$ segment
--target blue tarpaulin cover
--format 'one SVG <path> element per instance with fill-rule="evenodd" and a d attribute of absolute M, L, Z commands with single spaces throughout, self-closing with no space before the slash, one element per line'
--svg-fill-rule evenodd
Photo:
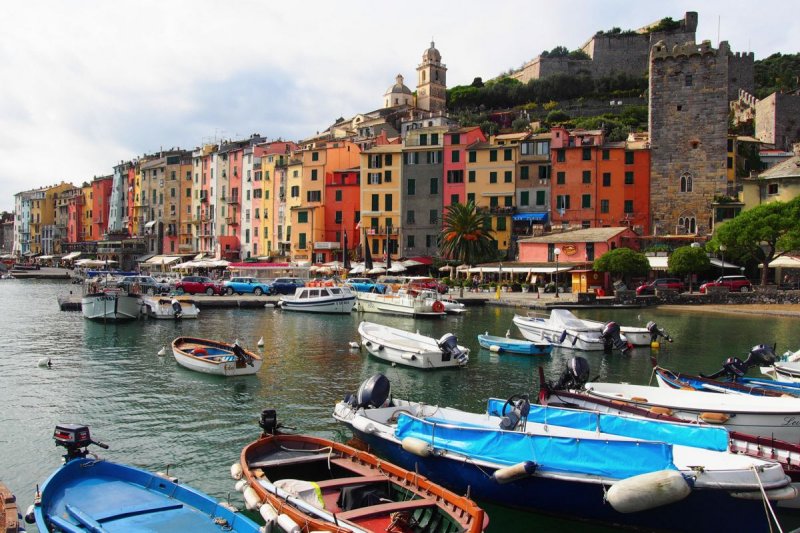
<path fill-rule="evenodd" d="M 674 469 L 671 445 L 653 442 L 621 441 L 609 441 L 598 439 L 580 439 L 535 435 L 484 428 L 444 425 L 429 422 L 404 414 L 400 414 L 394 436 L 401 440 L 407 437 L 413 437 L 425 441 L 437 449 L 456 452 L 467 456 L 507 466 L 526 461 L 534 461 L 540 470 L 578 473 L 620 479 L 666 469 Z"/>
<path fill-rule="evenodd" d="M 531 213 L 518 213 L 513 215 L 513 221 L 525 221 L 546 222 L 548 217 L 547 212 L 533 212 Z"/>
<path fill-rule="evenodd" d="M 729 434 L 725 428 L 701 426 L 692 426 L 661 421 L 640 419 L 588 411 L 579 411 L 547 406 L 531 405 L 528 421 L 591 431 L 599 431 L 605 433 L 633 438 L 697 447 L 718 451 L 728 450 Z M 506 400 L 490 399 L 488 403 L 488 413 L 500 417 Z"/>

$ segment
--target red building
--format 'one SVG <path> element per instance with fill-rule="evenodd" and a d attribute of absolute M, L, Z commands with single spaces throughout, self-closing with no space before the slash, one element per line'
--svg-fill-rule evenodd
<path fill-rule="evenodd" d="M 340 170 L 326 173 L 325 185 L 324 224 L 325 232 L 324 241 L 340 243 L 340 248 L 331 250 L 315 250 L 315 252 L 324 254 L 325 262 L 334 260 L 343 261 L 344 234 L 348 237 L 346 253 L 354 251 L 360 242 L 360 233 L 356 226 L 360 223 L 360 167 L 355 167 L 350 169 Z"/>
<path fill-rule="evenodd" d="M 108 222 L 110 210 L 110 202 L 113 180 L 113 176 L 109 175 L 103 177 L 95 178 L 92 183 L 92 229 L 91 234 L 95 240 L 99 240 L 103 238 L 108 228 Z"/>
<path fill-rule="evenodd" d="M 444 136 L 443 187 L 443 204 L 446 209 L 450 204 L 466 202 L 465 181 L 467 156 L 466 147 L 476 142 L 485 142 L 486 138 L 478 126 L 462 128 L 451 132 L 446 132 Z"/>
<path fill-rule="evenodd" d="M 628 226 L 640 235 L 649 234 L 650 190 L 650 152 L 648 144 L 642 140 L 606 144 L 602 130 L 575 130 L 569 132 L 560 126 L 552 129 L 551 146 L 552 173 L 551 188 L 552 224 L 573 228 L 584 228 Z"/>
<path fill-rule="evenodd" d="M 84 240 L 83 225 L 84 201 L 83 192 L 81 188 L 76 188 L 74 193 L 71 193 L 67 199 L 67 229 L 66 242 L 71 243 L 76 243 Z"/>

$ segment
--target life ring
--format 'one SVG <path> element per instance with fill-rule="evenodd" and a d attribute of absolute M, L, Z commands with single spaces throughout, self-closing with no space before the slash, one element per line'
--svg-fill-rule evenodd
<path fill-rule="evenodd" d="M 433 302 L 432 309 L 434 312 L 439 313 L 444 312 L 445 308 L 444 304 L 441 301 L 437 300 Z"/>
<path fill-rule="evenodd" d="M 198 356 L 198 357 L 208 355 L 208 351 L 203 348 L 196 348 L 192 351 L 193 355 Z"/>

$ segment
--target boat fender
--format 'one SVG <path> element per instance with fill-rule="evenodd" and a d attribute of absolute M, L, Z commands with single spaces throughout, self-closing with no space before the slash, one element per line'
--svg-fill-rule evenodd
<path fill-rule="evenodd" d="M 416 360 L 416 355 L 412 353 L 407 352 L 403 352 L 402 354 L 401 352 L 401 358 L 407 360 L 412 361 Z"/>
<path fill-rule="evenodd" d="M 497 345 L 490 345 L 489 350 L 492 352 L 498 353 L 501 351 L 501 347 Z"/>
<path fill-rule="evenodd" d="M 280 514 L 277 519 L 277 523 L 279 527 L 287 533 L 301 533 L 301 530 L 298 524 L 287 515 L 285 514 Z"/>
<path fill-rule="evenodd" d="M 501 468 L 495 471 L 492 476 L 494 481 L 500 484 L 505 484 L 522 478 L 531 476 L 535 473 L 537 466 L 533 461 L 526 461 L 507 467 Z"/>
<path fill-rule="evenodd" d="M 30 505 L 27 509 L 24 517 L 24 521 L 29 524 L 34 524 L 35 522 L 35 516 L 34 505 Z"/>
<path fill-rule="evenodd" d="M 370 420 L 363 417 L 356 417 L 352 422 L 353 428 L 357 430 L 367 434 L 372 434 L 378 430 Z"/>
<path fill-rule="evenodd" d="M 787 486 L 775 489 L 767 490 L 765 492 L 768 499 L 774 501 L 781 501 L 794 499 L 798 495 L 798 491 L 793 485 L 787 485 Z M 764 499 L 760 490 L 755 491 L 739 492 L 730 492 L 731 496 L 735 498 L 749 500 L 760 500 Z"/>
<path fill-rule="evenodd" d="M 632 396 L 630 399 L 632 400 L 630 401 L 637 402 L 646 403 L 648 402 L 647 398 L 643 397 Z"/>
<path fill-rule="evenodd" d="M 224 508 L 232 512 L 233 513 L 237 513 L 241 511 L 237 508 L 237 507 L 232 504 L 228 502 L 220 501 L 222 502 L 219 502 L 220 507 Z"/>
<path fill-rule="evenodd" d="M 415 455 L 422 457 L 427 457 L 431 456 L 433 451 L 431 446 L 426 442 L 420 439 L 413 437 L 406 437 L 401 440 L 401 445 L 404 450 Z"/>
<path fill-rule="evenodd" d="M 687 497 L 691 492 L 691 488 L 681 473 L 675 470 L 661 470 L 624 479 L 613 484 L 609 489 L 606 495 L 606 499 L 617 512 L 624 513 L 633 513 L 647 510 L 677 502 Z"/>
<path fill-rule="evenodd" d="M 259 508 L 259 513 L 265 522 L 265 526 L 269 532 L 272 526 L 276 523 L 278 518 L 278 514 L 270 503 L 266 503 Z"/>
<path fill-rule="evenodd" d="M 235 483 L 234 487 L 237 492 L 243 492 L 248 485 L 248 483 L 246 479 L 240 479 Z"/>
<path fill-rule="evenodd" d="M 238 462 L 231 465 L 230 470 L 231 477 L 235 480 L 241 480 L 243 475 L 243 470 L 241 465 L 242 464 Z"/>
<path fill-rule="evenodd" d="M 255 510 L 259 508 L 262 504 L 261 500 L 254 488 L 248 485 L 244 490 L 243 495 L 245 502 L 246 508 L 249 510 Z"/>
<path fill-rule="evenodd" d="M 700 419 L 705 422 L 711 424 L 723 424 L 729 420 L 730 416 L 726 414 L 722 413 L 710 412 L 704 412 L 699 415 Z"/>
<path fill-rule="evenodd" d="M 675 413 L 670 409 L 666 407 L 656 406 L 654 406 L 649 409 L 651 413 L 662 415 L 671 416 Z"/>

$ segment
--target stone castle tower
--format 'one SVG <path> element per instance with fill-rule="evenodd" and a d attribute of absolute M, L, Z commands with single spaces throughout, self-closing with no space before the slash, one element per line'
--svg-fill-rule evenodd
<path fill-rule="evenodd" d="M 698 44 L 691 42 L 670 47 L 661 40 L 651 48 L 649 72 L 649 128 L 651 139 L 651 225 L 654 234 L 687 234 L 708 235 L 713 231 L 712 203 L 715 196 L 727 194 L 726 168 L 729 101 L 731 93 L 752 82 L 752 54 L 732 54 L 726 41 L 721 42 L 718 49 L 713 49 L 709 41 Z M 746 66 L 749 61 L 749 77 Z"/>
<path fill-rule="evenodd" d="M 425 50 L 422 57 L 422 62 L 417 68 L 418 75 L 417 94 L 417 101 L 416 106 L 420 109 L 433 112 L 444 112 L 446 109 L 446 74 L 447 68 L 441 61 L 441 54 L 435 47 L 433 40 L 429 49 Z"/>

